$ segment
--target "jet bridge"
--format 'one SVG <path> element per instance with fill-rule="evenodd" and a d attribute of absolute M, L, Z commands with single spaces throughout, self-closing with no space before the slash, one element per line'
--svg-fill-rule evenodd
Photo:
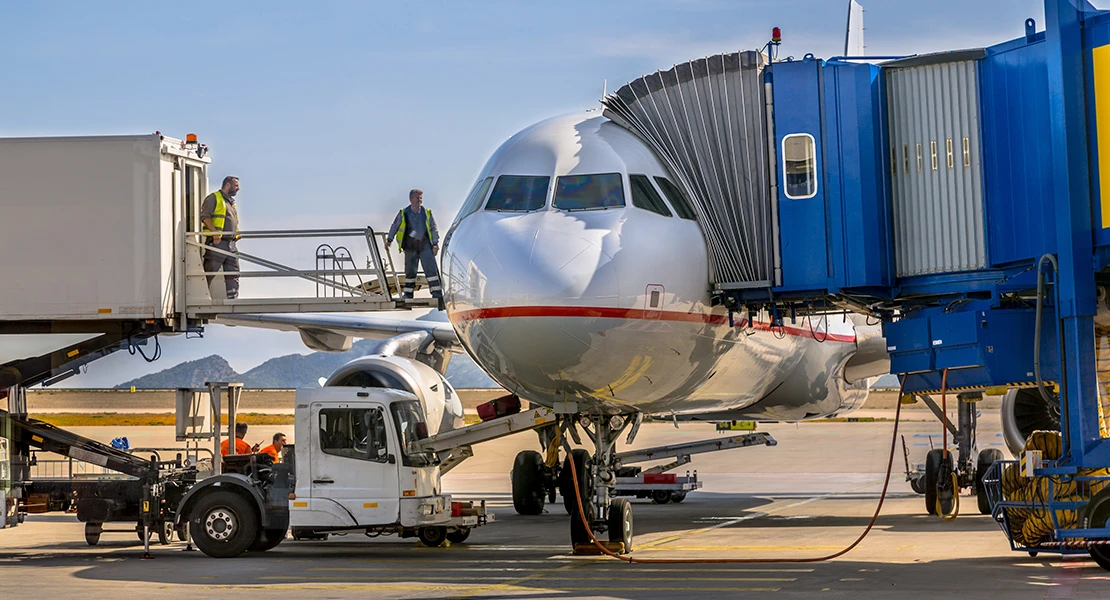
<path fill-rule="evenodd" d="M 199 206 L 212 189 L 208 176 L 213 164 L 209 149 L 192 135 L 181 141 L 156 132 L 149 135 L 0 139 L 0 257 L 0 335 L 60 336 L 52 349 L 31 349 L 0 364 L 0 389 L 16 385 L 51 384 L 74 374 L 84 364 L 123 348 L 153 359 L 159 351 L 145 342 L 160 334 L 199 333 L 208 321 L 221 314 L 374 311 L 436 306 L 431 299 L 400 301 L 401 278 L 391 255 L 384 250 L 384 233 L 367 226 L 307 230 L 250 230 L 253 197 L 244 193 L 239 248 L 241 294 L 236 300 L 225 299 L 222 273 L 205 273 L 202 260 L 206 239 L 213 234 L 201 230 Z"/>

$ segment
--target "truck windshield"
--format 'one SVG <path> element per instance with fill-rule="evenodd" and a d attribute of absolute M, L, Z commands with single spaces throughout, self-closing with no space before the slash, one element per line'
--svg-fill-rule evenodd
<path fill-rule="evenodd" d="M 411 448 L 414 442 L 428 437 L 428 430 L 421 407 L 418 401 L 404 401 L 392 403 L 392 411 L 398 432 L 398 436 L 404 466 L 423 467 L 439 464 L 438 458 L 434 452 L 419 452 Z"/>

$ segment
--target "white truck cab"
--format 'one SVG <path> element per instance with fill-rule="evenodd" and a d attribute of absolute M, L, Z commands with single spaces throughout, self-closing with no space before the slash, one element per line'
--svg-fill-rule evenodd
<path fill-rule="evenodd" d="M 295 434 L 295 499 L 290 500 L 290 523 L 291 527 L 318 530 L 368 527 L 400 524 L 403 528 L 447 524 L 451 519 L 452 508 L 450 496 L 442 495 L 437 456 L 432 452 L 419 452 L 412 449 L 413 442 L 427 437 L 427 426 L 419 401 L 408 392 L 377 388 L 322 388 L 297 391 Z"/>

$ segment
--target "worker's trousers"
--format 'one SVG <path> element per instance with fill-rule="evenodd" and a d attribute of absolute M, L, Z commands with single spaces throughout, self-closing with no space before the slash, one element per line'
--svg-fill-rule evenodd
<path fill-rule="evenodd" d="M 403 292 L 403 298 L 413 298 L 417 276 L 418 263 L 422 264 L 425 275 L 433 298 L 442 298 L 442 292 L 438 269 L 431 245 L 426 244 L 422 251 L 404 251 L 405 273 Z"/>
<path fill-rule="evenodd" d="M 226 273 L 223 275 L 227 299 L 237 299 L 239 290 L 239 274 L 228 275 L 227 272 L 238 272 L 240 268 L 238 256 L 231 256 L 214 252 L 210 252 L 206 250 L 204 254 L 203 266 L 205 273 L 211 273 L 222 270 Z M 225 240 L 214 247 L 230 252 L 230 243 Z M 207 284 L 210 290 L 214 274 L 206 275 Z"/>

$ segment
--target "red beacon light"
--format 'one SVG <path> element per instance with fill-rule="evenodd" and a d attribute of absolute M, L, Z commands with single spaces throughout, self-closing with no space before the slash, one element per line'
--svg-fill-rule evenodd
<path fill-rule="evenodd" d="M 771 41 L 774 43 L 781 43 L 781 29 L 778 27 L 773 27 Z"/>

